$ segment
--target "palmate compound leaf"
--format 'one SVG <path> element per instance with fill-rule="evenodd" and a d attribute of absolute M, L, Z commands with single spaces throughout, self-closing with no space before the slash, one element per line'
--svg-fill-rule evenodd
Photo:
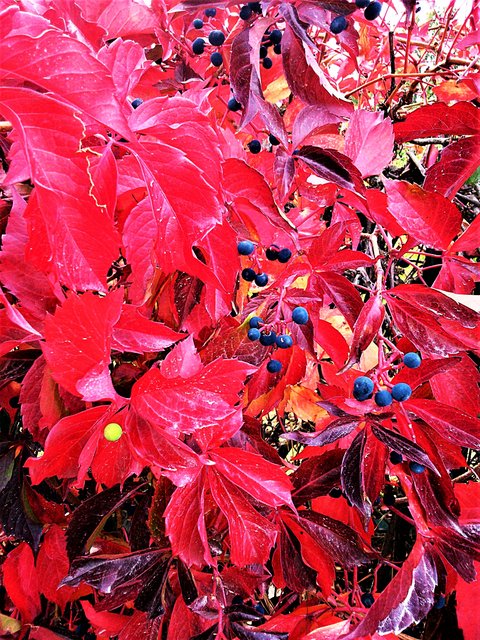
<path fill-rule="evenodd" d="M 42 247 L 40 253 L 47 256 L 45 266 L 57 281 L 71 289 L 106 291 L 106 275 L 113 261 L 119 256 L 119 238 L 111 220 L 102 207 L 98 205 L 91 193 L 87 154 L 78 152 L 80 142 L 84 135 L 84 126 L 74 109 L 46 95 L 24 88 L 3 88 L 0 100 L 2 112 L 10 117 L 15 128 L 21 135 L 22 145 L 30 176 L 35 186 L 34 193 L 38 207 L 28 206 L 26 213 L 29 230 L 29 241 L 26 254 L 29 261 L 37 262 L 36 245 L 47 243 L 48 247 Z M 80 207 L 83 216 L 77 215 Z"/>
<path fill-rule="evenodd" d="M 133 386 L 131 403 L 136 412 L 146 420 L 174 435 L 182 432 L 193 434 L 203 449 L 223 442 L 241 428 L 241 411 L 237 406 L 239 393 L 242 389 L 246 376 L 254 372 L 256 368 L 239 360 L 218 359 L 203 367 L 194 345 L 193 339 L 189 337 L 177 345 L 170 353 L 159 368 L 153 367 Z"/>
<path fill-rule="evenodd" d="M 350 633 L 341 637 L 345 640 L 354 640 L 376 632 L 381 634 L 394 633 L 400 633 L 412 624 L 419 623 L 434 605 L 435 589 L 439 581 L 439 571 L 444 572 L 443 568 L 428 546 L 419 539 L 416 543 L 407 560 L 387 587 L 376 600 L 361 623 Z"/>

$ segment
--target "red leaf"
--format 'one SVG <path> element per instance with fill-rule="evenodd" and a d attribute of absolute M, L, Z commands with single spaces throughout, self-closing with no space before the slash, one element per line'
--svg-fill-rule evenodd
<path fill-rule="evenodd" d="M 393 633 L 398 634 L 411 625 L 420 622 L 434 604 L 434 592 L 439 580 L 434 556 L 427 547 L 423 548 L 422 541 L 418 540 L 407 560 L 397 574 L 374 603 L 361 623 L 351 632 L 345 636 L 343 636 L 344 640 L 354 640 L 376 631 L 382 634 Z"/>
<path fill-rule="evenodd" d="M 239 407 L 235 406 L 246 376 L 254 370 L 252 366 L 236 360 L 219 359 L 203 367 L 196 352 L 192 337 L 178 344 L 163 362 L 160 368 L 153 367 L 134 384 L 131 399 L 132 405 L 143 418 L 174 435 L 181 433 L 193 433 L 203 448 L 225 441 L 241 428 L 241 412 Z"/>
<path fill-rule="evenodd" d="M 345 138 L 345 154 L 350 157 L 352 161 L 359 170 L 363 178 L 380 174 L 390 162 L 393 156 L 394 135 L 392 123 L 389 118 L 384 118 L 382 114 L 363 110 L 355 110 L 351 117 Z"/>
<path fill-rule="evenodd" d="M 462 218 L 461 213 L 455 205 L 439 194 L 427 192 L 417 185 L 402 181 L 385 180 L 384 182 L 388 200 L 389 211 L 408 234 L 417 241 L 431 247 L 438 249 L 446 249 L 453 239 L 460 231 Z"/>
<path fill-rule="evenodd" d="M 30 221 L 30 240 L 27 251 L 37 252 L 36 241 L 41 245 L 46 241 L 49 245 L 44 249 L 52 254 L 48 256 L 48 269 L 54 273 L 57 280 L 71 289 L 83 290 L 90 289 L 106 291 L 106 276 L 112 261 L 118 258 L 119 240 L 111 219 L 97 203 L 91 193 L 91 183 L 88 171 L 88 159 L 86 153 L 78 153 L 80 141 L 84 134 L 83 123 L 75 117 L 74 109 L 45 95 L 21 88 L 3 88 L 0 103 L 5 113 L 11 117 L 14 125 L 22 135 L 22 144 L 27 160 L 30 175 L 36 187 L 35 194 L 39 208 L 29 207 L 28 211 L 33 217 Z M 78 216 L 79 206 L 83 216 Z"/>
<path fill-rule="evenodd" d="M 292 93 L 307 104 L 323 107 L 334 113 L 341 115 L 347 115 L 353 111 L 353 107 L 351 103 L 344 100 L 341 95 L 333 87 L 321 69 L 309 47 L 304 44 L 298 34 L 294 32 L 290 25 L 287 25 L 282 38 L 282 62 L 286 80 Z"/>
<path fill-rule="evenodd" d="M 262 456 L 232 447 L 223 447 L 210 452 L 209 456 L 215 464 L 215 468 L 228 479 L 257 500 L 272 507 L 277 507 L 281 505 L 293 505 L 291 498 L 291 484 L 287 475 L 277 466 L 265 460 Z"/>
<path fill-rule="evenodd" d="M 66 102 L 79 107 L 82 111 L 128 138 L 131 134 L 125 118 L 115 97 L 115 88 L 107 68 L 96 59 L 88 46 L 64 32 L 52 27 L 51 23 L 38 15 L 21 11 L 12 6 L 2 14 L 2 38 L 0 44 L 0 69 L 23 79 L 59 96 Z M 46 145 L 45 150 L 52 150 L 50 145 Z M 50 125 L 54 124 L 53 116 L 49 121 Z M 74 126 L 73 116 L 69 125 Z M 3 89 L 8 95 L 9 89 Z M 45 109 L 44 113 L 49 113 L 49 109 Z"/>
<path fill-rule="evenodd" d="M 179 556 L 188 566 L 195 565 L 201 567 L 205 564 L 214 564 L 209 548 L 204 518 L 205 514 L 203 478 L 201 474 L 195 481 L 184 487 L 176 489 L 164 513 L 167 534 L 170 538 L 173 554 Z"/>
<path fill-rule="evenodd" d="M 397 143 L 406 142 L 418 138 L 442 135 L 471 135 L 480 133 L 478 110 L 473 104 L 466 102 L 459 102 L 451 106 L 441 103 L 437 103 L 418 108 L 403 121 L 394 125 L 395 138 Z"/>
<path fill-rule="evenodd" d="M 257 563 L 264 564 L 268 559 L 276 537 L 276 527 L 268 520 L 258 513 L 239 489 L 231 482 L 213 470 L 209 474 L 209 484 L 213 498 L 227 519 L 229 527 L 230 547 L 230 556 L 232 563 L 238 566 L 244 566 Z"/>
<path fill-rule="evenodd" d="M 430 383 L 434 396 L 438 401 L 461 410 L 476 418 L 480 413 L 480 374 L 477 367 L 468 355 L 462 354 L 460 362 L 450 357 L 451 367 L 443 369 L 431 379 Z"/>
<path fill-rule="evenodd" d="M 344 452 L 342 449 L 334 449 L 317 456 L 304 460 L 300 466 L 291 477 L 294 487 L 293 498 L 296 504 L 315 498 L 321 495 L 327 495 L 331 489 L 339 485 L 340 481 L 340 467 Z"/>
<path fill-rule="evenodd" d="M 235 158 L 229 158 L 223 164 L 223 188 L 227 195 L 228 200 L 232 202 L 237 214 L 245 221 L 244 223 L 252 239 L 257 239 L 266 245 L 277 242 L 289 248 L 293 248 L 292 229 L 281 215 L 275 202 L 270 188 L 262 175 L 243 161 Z"/>
<path fill-rule="evenodd" d="M 424 186 L 424 190 L 435 192 L 440 194 L 447 198 L 452 199 L 464 183 L 474 172 L 480 164 L 480 136 L 471 136 L 473 137 L 464 138 L 447 146 L 441 154 L 439 161 L 427 170 Z"/>
<path fill-rule="evenodd" d="M 362 309 L 355 323 L 350 350 L 350 357 L 344 368 L 352 366 L 359 361 L 362 354 L 375 338 L 382 325 L 385 313 L 385 309 L 382 300 L 381 296 L 371 296 Z"/>
<path fill-rule="evenodd" d="M 69 601 L 77 599 L 91 591 L 88 587 L 73 588 L 65 586 L 59 587 L 60 582 L 67 576 L 69 569 L 69 562 L 67 557 L 66 548 L 65 532 L 58 525 L 53 525 L 47 531 L 41 544 L 36 564 L 36 569 L 38 576 L 39 591 L 49 600 L 60 606 L 63 610 Z"/>
<path fill-rule="evenodd" d="M 47 318 L 45 322 L 45 334 L 46 342 L 42 345 L 43 351 L 54 380 L 72 393 L 88 401 L 111 399 L 116 397 L 109 371 L 112 328 L 119 321 L 123 293 L 119 290 L 103 299 L 89 292 L 81 296 L 73 294 L 65 300 L 64 304 L 56 310 L 55 315 Z"/>
<path fill-rule="evenodd" d="M 453 407 L 430 400 L 420 399 L 405 401 L 404 406 L 435 429 L 441 437 L 454 444 L 475 449 L 480 449 L 480 420 Z"/>
<path fill-rule="evenodd" d="M 9 553 L 2 566 L 3 578 L 3 584 L 10 598 L 19 612 L 24 623 L 34 622 L 33 621 L 41 611 L 40 595 L 39 592 L 37 574 L 35 570 L 33 553 L 29 545 L 23 542 Z"/>
<path fill-rule="evenodd" d="M 319 285 L 343 315 L 347 321 L 349 325 L 353 328 L 358 317 L 363 307 L 363 303 L 360 295 L 351 282 L 344 277 L 332 272 L 323 272 L 317 275 Z"/>
<path fill-rule="evenodd" d="M 112 348 L 137 353 L 162 351 L 184 337 L 184 334 L 177 333 L 165 325 L 161 323 L 150 320 L 140 313 L 140 309 L 132 305 L 123 304 L 120 317 L 113 328 L 112 343 Z"/>

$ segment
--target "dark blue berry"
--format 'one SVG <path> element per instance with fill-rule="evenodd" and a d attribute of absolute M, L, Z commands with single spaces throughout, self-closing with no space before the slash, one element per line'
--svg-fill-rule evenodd
<path fill-rule="evenodd" d="M 396 401 L 401 402 L 407 400 L 411 397 L 412 391 L 410 386 L 406 383 L 398 383 L 393 386 L 391 392 L 393 397 Z"/>
<path fill-rule="evenodd" d="M 234 111 L 235 112 L 241 109 L 241 104 L 233 97 L 231 97 L 228 102 L 227 106 L 230 111 Z"/>
<path fill-rule="evenodd" d="M 259 56 L 262 60 L 264 58 L 268 55 L 268 48 L 262 45 L 259 50 Z"/>
<path fill-rule="evenodd" d="M 338 17 L 334 18 L 330 25 L 330 29 L 331 33 L 335 34 L 339 34 L 345 30 L 346 30 L 348 26 L 348 22 L 344 16 L 336 16 Z"/>
<path fill-rule="evenodd" d="M 218 52 L 213 52 L 210 57 L 210 61 L 212 65 L 216 67 L 220 67 L 223 63 L 223 59 L 222 55 Z"/>
<path fill-rule="evenodd" d="M 258 154 L 261 150 L 261 142 L 255 139 L 251 141 L 247 145 L 251 153 L 256 154 Z"/>
<path fill-rule="evenodd" d="M 361 596 L 361 601 L 364 607 L 369 608 L 373 605 L 375 600 L 372 594 L 370 593 L 363 593 Z"/>
<path fill-rule="evenodd" d="M 363 401 L 371 397 L 373 393 L 374 385 L 373 381 L 369 378 L 365 376 L 361 376 L 355 379 L 353 387 L 353 395 L 355 399 L 359 401 Z"/>
<path fill-rule="evenodd" d="M 367 7 L 370 3 L 371 0 L 355 0 L 355 3 L 358 8 L 363 8 Z"/>
<path fill-rule="evenodd" d="M 273 50 L 275 54 L 280 55 L 281 53 L 281 44 L 276 44 L 275 46 L 274 44 Z"/>
<path fill-rule="evenodd" d="M 278 259 L 278 255 L 279 251 L 274 245 L 266 250 L 266 256 L 268 260 L 273 261 Z"/>
<path fill-rule="evenodd" d="M 203 28 L 204 25 L 203 20 L 196 18 L 193 22 L 193 27 L 198 30 Z"/>
<path fill-rule="evenodd" d="M 281 263 L 285 263 L 289 261 L 292 255 L 291 251 L 287 248 L 284 248 L 279 251 L 278 257 L 278 261 Z"/>
<path fill-rule="evenodd" d="M 290 348 L 293 344 L 293 340 L 290 335 L 285 334 L 277 336 L 276 340 L 276 344 L 279 348 L 284 349 Z"/>
<path fill-rule="evenodd" d="M 232 600 L 232 605 L 243 605 L 243 599 L 241 596 L 237 595 L 235 595 Z"/>
<path fill-rule="evenodd" d="M 298 306 L 293 310 L 292 315 L 292 320 L 297 324 L 302 325 L 307 323 L 309 319 L 309 316 L 307 311 L 304 307 Z"/>
<path fill-rule="evenodd" d="M 257 316 L 255 316 L 251 318 L 249 322 L 249 326 L 252 328 L 258 328 L 265 324 L 264 323 L 263 319 Z"/>
<path fill-rule="evenodd" d="M 209 33 L 208 39 L 211 45 L 216 46 L 221 46 L 225 41 L 225 36 L 223 32 L 219 30 L 214 30 Z"/>
<path fill-rule="evenodd" d="M 403 461 L 403 455 L 395 451 L 391 451 L 389 458 L 391 463 L 395 465 L 397 464 L 401 464 Z"/>
<path fill-rule="evenodd" d="M 412 473 L 419 474 L 423 473 L 425 470 L 425 466 L 419 463 L 415 462 L 409 462 L 409 467 L 412 472 Z"/>
<path fill-rule="evenodd" d="M 279 29 L 275 29 L 269 34 L 270 40 L 274 45 L 280 43 L 282 39 L 282 33 Z"/>
<path fill-rule="evenodd" d="M 203 39 L 201 38 L 197 38 L 193 41 L 192 48 L 193 52 L 197 55 L 201 55 L 204 51 L 205 47 L 205 43 Z"/>
<path fill-rule="evenodd" d="M 216 13 L 216 8 L 206 8 L 204 12 L 205 16 L 210 17 L 215 17 Z"/>
<path fill-rule="evenodd" d="M 393 401 L 393 398 L 389 391 L 385 390 L 381 390 L 376 393 L 374 397 L 374 400 L 378 407 L 385 407 L 391 405 Z"/>
<path fill-rule="evenodd" d="M 262 333 L 262 334 L 259 340 L 261 345 L 266 346 L 271 346 L 275 344 L 276 338 L 276 334 L 273 330 L 268 333 Z"/>
<path fill-rule="evenodd" d="M 336 486 L 329 491 L 329 496 L 333 498 L 340 498 L 342 494 L 342 490 Z"/>
<path fill-rule="evenodd" d="M 243 240 L 238 243 L 237 246 L 238 253 L 241 255 L 248 255 L 252 254 L 255 248 L 255 246 L 251 241 L 247 240 Z"/>
<path fill-rule="evenodd" d="M 240 10 L 239 15 L 241 19 L 246 21 L 250 19 L 253 13 L 252 8 L 247 5 L 244 5 Z"/>
<path fill-rule="evenodd" d="M 245 268 L 244 270 L 243 268 L 241 275 L 244 280 L 249 282 L 253 282 L 255 279 L 256 274 L 254 270 L 250 268 Z"/>
<path fill-rule="evenodd" d="M 280 144 L 280 142 L 276 137 L 271 134 L 269 134 L 269 141 L 272 146 L 276 146 Z"/>
<path fill-rule="evenodd" d="M 143 102 L 144 101 L 140 98 L 136 98 L 132 101 L 131 105 L 134 109 L 138 108 Z"/>
<path fill-rule="evenodd" d="M 268 372 L 273 373 L 278 373 L 282 368 L 282 364 L 280 361 L 272 359 L 268 362 L 267 367 Z"/>
<path fill-rule="evenodd" d="M 264 616 L 266 613 L 267 615 L 267 611 L 265 608 L 261 603 L 257 603 L 255 606 L 255 610 L 259 613 Z"/>
<path fill-rule="evenodd" d="M 366 19 L 372 21 L 376 19 L 380 15 L 382 7 L 381 3 L 377 1 L 373 1 L 375 2 L 372 2 L 367 6 L 365 10 L 364 15 Z"/>
<path fill-rule="evenodd" d="M 259 273 L 261 274 L 257 274 L 255 278 L 255 282 L 257 286 L 262 287 L 266 286 L 268 282 L 268 275 L 264 273 Z"/>
<path fill-rule="evenodd" d="M 446 599 L 445 596 L 441 595 L 436 599 L 435 606 L 434 604 L 435 609 L 440 609 L 444 608 L 446 603 Z"/>
<path fill-rule="evenodd" d="M 265 69 L 269 69 L 272 68 L 273 64 L 273 62 L 271 58 L 267 57 L 265 57 L 262 62 L 262 64 Z"/>
<path fill-rule="evenodd" d="M 404 363 L 406 367 L 414 369 L 419 367 L 421 364 L 421 359 L 419 355 L 417 353 L 413 352 L 409 352 L 404 355 L 403 360 Z"/>
<path fill-rule="evenodd" d="M 249 2 L 248 5 L 252 10 L 254 12 L 258 14 L 262 14 L 262 10 L 260 2 Z"/>
<path fill-rule="evenodd" d="M 261 333 L 259 329 L 257 328 L 250 328 L 247 335 L 249 340 L 254 341 L 255 341 L 260 339 Z"/>

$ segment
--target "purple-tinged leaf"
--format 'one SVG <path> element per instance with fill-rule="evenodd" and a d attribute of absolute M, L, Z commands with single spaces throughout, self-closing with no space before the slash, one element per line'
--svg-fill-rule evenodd
<path fill-rule="evenodd" d="M 135 553 L 129 553 L 117 555 L 99 555 L 78 559 L 73 562 L 69 575 L 62 581 L 60 586 L 77 586 L 84 582 L 106 594 L 112 593 L 116 588 L 132 581 L 140 581 L 141 576 L 153 566 L 159 562 L 164 552 L 159 550 L 149 550 Z"/>
<path fill-rule="evenodd" d="M 307 533 L 333 558 L 349 569 L 369 561 L 369 556 L 362 550 L 363 546 L 358 534 L 350 527 L 328 516 L 310 510 L 300 511 L 296 520 Z"/>
<path fill-rule="evenodd" d="M 345 417 L 341 417 L 331 423 L 321 432 L 307 433 L 296 431 L 283 434 L 282 437 L 286 439 L 295 441 L 310 446 L 324 446 L 332 443 L 350 434 L 353 430 L 357 428 L 359 423 L 359 418 Z"/>
<path fill-rule="evenodd" d="M 334 449 L 324 453 L 324 454 L 303 460 L 300 466 L 291 477 L 294 488 L 292 495 L 295 504 L 297 505 L 323 495 L 327 495 L 332 488 L 339 486 L 340 482 L 340 467 L 345 450 L 341 449 Z"/>
<path fill-rule="evenodd" d="M 418 540 L 407 560 L 394 578 L 374 603 L 361 623 L 347 635 L 343 636 L 343 640 L 354 640 L 376 632 L 384 635 L 388 633 L 398 634 L 411 625 L 420 622 L 433 606 L 435 595 L 435 589 L 439 581 L 437 568 L 434 556 L 428 547 L 423 547 L 421 540 Z"/>
<path fill-rule="evenodd" d="M 371 429 L 376 438 L 385 444 L 393 450 L 401 454 L 409 461 L 413 461 L 425 466 L 438 475 L 440 475 L 439 471 L 432 462 L 425 451 L 417 444 L 409 440 L 400 434 L 394 432 L 378 424 L 372 424 Z"/>
<path fill-rule="evenodd" d="M 281 633 L 256 630 L 252 627 L 247 627 L 239 624 L 233 621 L 232 626 L 239 640 L 287 640 L 289 633 Z"/>
<path fill-rule="evenodd" d="M 366 443 L 367 432 L 364 428 L 355 438 L 349 448 L 345 453 L 342 463 L 341 470 L 341 481 L 343 490 L 350 501 L 359 511 L 362 515 L 365 523 L 371 518 L 372 508 L 369 502 L 365 491 L 364 472 L 363 466 L 365 461 L 364 456 L 364 451 Z"/>
<path fill-rule="evenodd" d="M 118 485 L 94 495 L 83 502 L 73 513 L 66 533 L 67 543 L 67 554 L 70 561 L 87 552 L 109 517 L 115 511 L 128 499 L 136 493 L 138 489 L 131 490 L 131 488 L 120 490 Z"/>
<path fill-rule="evenodd" d="M 300 159 L 319 177 L 328 182 L 332 182 L 343 188 L 356 191 L 362 192 L 364 188 L 360 173 L 349 158 L 335 150 L 331 149 L 322 149 L 318 147 L 308 145 L 300 148 L 294 156 Z"/>

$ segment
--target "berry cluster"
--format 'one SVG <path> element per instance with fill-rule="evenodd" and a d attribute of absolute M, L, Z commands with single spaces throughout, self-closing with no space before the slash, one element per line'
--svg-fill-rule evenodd
<path fill-rule="evenodd" d="M 254 154 L 257 154 L 262 150 L 262 144 L 258 139 L 254 139 L 247 144 L 250 152 Z M 269 142 L 272 146 L 276 146 L 280 144 L 280 141 L 274 136 L 271 133 L 269 136 Z M 230 99 L 235 101 L 235 98 Z M 230 105 L 230 100 L 229 103 Z M 237 109 L 232 109 L 235 110 Z"/>
<path fill-rule="evenodd" d="M 409 467 L 412 473 L 419 474 L 425 472 L 425 466 L 417 462 L 411 461 L 409 463 Z M 392 451 L 389 458 L 391 463 L 394 465 L 401 464 L 403 463 L 403 455 L 395 451 Z"/>
<path fill-rule="evenodd" d="M 391 389 L 391 391 L 384 390 L 380 390 L 375 393 L 374 400 L 378 407 L 385 407 L 391 405 L 394 400 L 401 402 L 409 399 L 412 393 L 411 387 L 406 383 L 396 383 Z M 372 397 L 374 389 L 374 384 L 372 380 L 366 376 L 361 376 L 354 381 L 353 395 L 356 400 L 360 401 L 364 401 Z M 419 367 L 421 363 L 421 358 L 416 352 L 409 352 L 403 356 L 403 362 L 406 367 L 414 369 Z"/>
<path fill-rule="evenodd" d="M 282 33 L 278 28 L 271 31 L 267 30 L 263 37 L 259 52 L 259 56 L 262 61 L 262 65 L 265 69 L 269 69 L 273 66 L 273 62 L 272 58 L 268 56 L 268 49 L 273 46 L 273 52 L 278 55 L 281 53 L 281 47 Z"/>
<path fill-rule="evenodd" d="M 264 319 L 254 315 L 249 322 L 248 339 L 252 341 L 259 341 L 262 345 L 267 347 L 271 346 L 275 346 L 280 349 L 287 349 L 293 346 L 293 338 L 288 334 L 284 333 L 277 335 L 276 331 L 265 325 Z M 309 318 L 308 311 L 304 308 L 299 306 L 294 309 L 292 313 L 292 321 L 296 324 L 302 325 L 307 323 Z M 278 373 L 282 368 L 281 362 L 272 358 L 267 365 L 267 370 L 271 373 Z"/>
<path fill-rule="evenodd" d="M 213 29 L 208 36 L 208 41 L 213 47 L 221 47 L 225 41 L 225 34 L 220 30 Z M 203 54 L 205 50 L 205 40 L 201 37 L 197 37 L 192 44 L 192 50 L 194 54 L 199 55 Z M 211 64 L 216 67 L 220 67 L 223 63 L 223 58 L 220 52 L 216 51 L 211 54 L 210 59 Z M 204 29 L 204 21 L 198 18 L 193 21 L 193 27 L 198 30 Z M 207 18 L 214 17 L 216 14 L 216 8 L 207 8 L 204 13 Z"/>
<path fill-rule="evenodd" d="M 382 7 L 381 2 L 368 0 L 355 0 L 356 8 L 365 9 L 364 13 L 365 19 L 372 21 L 379 17 Z M 348 28 L 348 20 L 343 16 L 337 16 L 331 21 L 330 28 L 331 33 L 338 35 Z"/>
<path fill-rule="evenodd" d="M 268 275 L 264 273 L 256 273 L 254 269 L 249 267 L 243 269 L 241 274 L 243 279 L 248 282 L 252 282 L 254 281 L 257 286 L 262 287 L 266 286 L 268 282 Z M 292 252 L 287 248 L 280 249 L 275 245 L 266 250 L 266 256 L 268 260 L 277 260 L 282 263 L 286 263 L 291 258 Z M 255 251 L 255 246 L 250 240 L 243 240 L 238 243 L 237 248 L 239 254 L 245 256 L 251 255 Z"/>

